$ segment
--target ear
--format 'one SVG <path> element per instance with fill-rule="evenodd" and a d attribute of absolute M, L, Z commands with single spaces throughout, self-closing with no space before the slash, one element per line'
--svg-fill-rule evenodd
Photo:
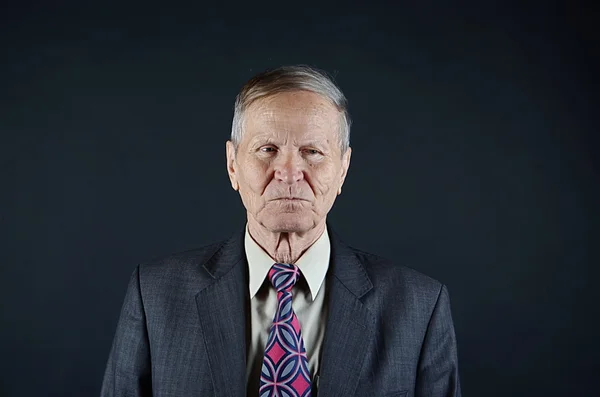
<path fill-rule="evenodd" d="M 227 170 L 231 185 L 234 190 L 238 192 L 239 186 L 237 176 L 237 168 L 235 148 L 232 142 L 230 140 L 226 142 L 226 150 Z"/>
<path fill-rule="evenodd" d="M 340 195 L 341 193 L 344 182 L 347 175 L 350 164 L 351 155 L 352 149 L 349 147 L 342 157 L 342 168 L 341 179 L 337 194 Z"/>

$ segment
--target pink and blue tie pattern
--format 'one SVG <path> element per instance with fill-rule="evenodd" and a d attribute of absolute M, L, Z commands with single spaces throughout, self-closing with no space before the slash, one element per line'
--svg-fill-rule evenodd
<path fill-rule="evenodd" d="M 292 307 L 292 288 L 300 275 L 298 267 L 292 264 L 283 264 L 275 263 L 267 276 L 277 292 L 278 305 L 268 337 L 261 373 L 259 397 L 311 397 L 311 387 L 308 361 L 299 323 Z"/>

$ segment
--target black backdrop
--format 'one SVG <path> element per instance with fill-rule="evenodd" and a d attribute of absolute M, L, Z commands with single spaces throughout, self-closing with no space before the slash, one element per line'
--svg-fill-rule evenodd
<path fill-rule="evenodd" d="M 598 166 L 594 120 L 596 58 L 593 37 L 594 14 L 581 5 L 483 2 L 425 2 L 420 6 L 288 3 L 276 5 L 249 3 L 199 4 L 185 8 L 167 4 L 50 3 L 2 5 L 1 19 L 0 112 L 2 192 L 1 235 L 1 396 L 97 396 L 127 282 L 134 265 L 156 257 L 217 241 L 243 226 L 244 211 L 227 178 L 224 157 L 235 95 L 243 83 L 257 71 L 284 64 L 308 63 L 333 73 L 349 99 L 353 118 L 352 143 L 354 151 L 349 176 L 329 219 L 346 241 L 360 248 L 397 259 L 449 285 L 458 340 L 461 377 L 465 396 L 594 396 L 598 350 L 593 319 L 598 297 L 593 266 L 598 264 Z"/>

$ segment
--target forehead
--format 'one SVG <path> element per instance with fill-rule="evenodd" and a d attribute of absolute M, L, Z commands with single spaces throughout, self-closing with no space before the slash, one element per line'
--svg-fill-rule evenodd
<path fill-rule="evenodd" d="M 340 113 L 329 100 L 316 93 L 305 91 L 290 91 L 276 94 L 256 100 L 245 110 L 246 130 L 257 132 L 268 132 L 268 130 L 304 132 L 317 131 L 323 132 L 328 131 L 337 131 L 339 125 Z"/>

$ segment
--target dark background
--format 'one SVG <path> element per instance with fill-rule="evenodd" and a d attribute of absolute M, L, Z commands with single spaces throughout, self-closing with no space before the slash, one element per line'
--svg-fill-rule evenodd
<path fill-rule="evenodd" d="M 229 135 L 234 98 L 244 81 L 266 68 L 303 62 L 332 72 L 349 99 L 354 124 L 351 143 L 354 150 L 349 176 L 329 219 L 348 243 L 409 265 L 449 285 L 458 340 L 461 378 L 464 396 L 596 396 L 598 350 L 594 317 L 597 295 L 599 173 L 595 74 L 600 66 L 592 34 L 596 16 L 581 3 L 425 2 L 420 5 L 280 3 L 276 5 L 226 2 L 180 7 L 172 3 L 156 4 L 2 3 L 0 33 L 1 272 L 0 391 L 1 396 L 97 396 L 129 276 L 137 263 L 223 239 L 243 226 L 244 212 L 237 194 L 230 188 L 225 167 L 225 142 Z"/>

